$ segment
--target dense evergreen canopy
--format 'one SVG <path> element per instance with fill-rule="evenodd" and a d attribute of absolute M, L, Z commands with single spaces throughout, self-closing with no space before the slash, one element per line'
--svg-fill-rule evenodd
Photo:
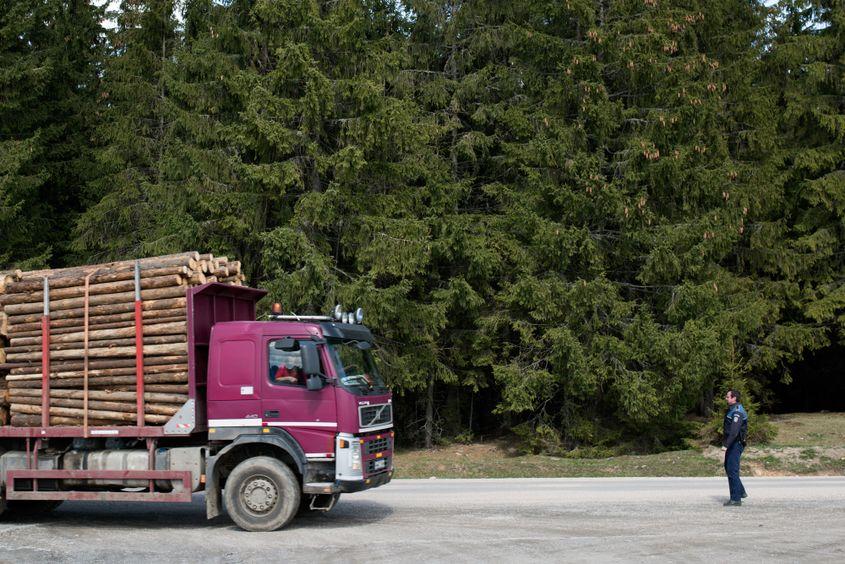
<path fill-rule="evenodd" d="M 724 386 L 739 386 L 765 405 L 773 382 L 789 383 L 792 365 L 813 351 L 843 343 L 845 324 L 845 3 L 840 0 L 761 2 L 730 0 L 528 0 L 521 2 L 442 0 L 124 0 L 108 18 L 90 2 L 67 0 L 0 0 L 0 267 L 69 264 L 201 248 L 243 259 L 252 284 L 265 287 L 291 311 L 327 311 L 335 302 L 364 307 L 378 341 L 378 355 L 396 393 L 402 436 L 428 445 L 441 437 L 515 430 L 535 449 L 555 450 L 634 439 L 651 448 L 683 435 L 688 414 L 708 415 Z"/>

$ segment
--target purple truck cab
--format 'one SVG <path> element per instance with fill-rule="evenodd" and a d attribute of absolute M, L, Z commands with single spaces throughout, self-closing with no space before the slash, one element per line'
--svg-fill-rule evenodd
<path fill-rule="evenodd" d="M 84 429 L 72 427 L 0 428 L 0 515 L 9 508 L 8 501 L 31 510 L 48 510 L 64 500 L 191 502 L 191 492 L 205 491 L 208 518 L 221 514 L 223 505 L 234 522 L 248 531 L 269 531 L 285 527 L 297 513 L 332 510 L 340 495 L 383 485 L 392 479 L 394 434 L 391 393 L 383 382 L 370 351 L 374 339 L 370 331 L 350 314 L 341 322 L 327 316 L 271 316 L 270 321 L 255 321 L 256 305 L 266 291 L 212 283 L 187 290 L 189 400 L 165 425 Z"/>
<path fill-rule="evenodd" d="M 195 289 L 189 301 L 189 343 L 199 363 L 191 368 L 198 395 L 204 392 L 209 445 L 225 445 L 208 458 L 208 517 L 220 513 L 215 496 L 221 480 L 234 472 L 233 464 L 244 459 L 231 453 L 244 451 L 247 444 L 261 452 L 273 452 L 299 479 L 303 506 L 313 510 L 331 510 L 341 493 L 351 493 L 389 483 L 393 474 L 393 425 L 392 398 L 379 373 L 370 351 L 374 336 L 365 326 L 355 323 L 341 323 L 329 317 L 271 316 L 270 321 L 253 321 L 256 301 L 266 294 L 259 290 L 212 285 Z M 247 513 L 261 512 L 263 495 L 272 498 L 278 491 L 251 490 L 246 485 Z M 249 499 L 258 500 L 249 508 Z M 227 495 L 227 506 L 234 504 Z"/>
<path fill-rule="evenodd" d="M 207 382 L 207 409 L 209 440 L 256 432 L 269 436 L 281 432 L 290 436 L 302 450 L 305 460 L 311 463 L 329 463 L 335 466 L 334 478 L 322 471 L 317 492 L 314 483 L 306 484 L 307 493 L 336 493 L 359 490 L 388 482 L 392 469 L 392 401 L 377 372 L 369 351 L 358 348 L 362 343 L 369 344 L 373 338 L 366 327 L 332 323 L 268 322 L 223 322 L 212 327 Z M 310 347 L 319 367 L 319 373 L 306 375 L 303 369 L 303 357 Z M 297 376 L 276 377 L 283 366 Z M 320 385 L 308 387 L 307 376 L 317 377 Z M 353 457 L 345 456 L 344 450 L 362 451 Z"/>

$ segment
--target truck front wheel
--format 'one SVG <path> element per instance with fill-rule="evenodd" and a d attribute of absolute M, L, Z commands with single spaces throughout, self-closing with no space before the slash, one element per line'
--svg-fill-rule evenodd
<path fill-rule="evenodd" d="M 273 531 L 281 528 L 288 524 L 296 513 L 300 503 L 300 489 L 298 481 L 292 471 L 282 462 L 274 458 L 262 456 L 248 459 L 238 464 L 227 478 L 224 493 L 225 505 L 232 520 L 240 527 L 249 531 Z"/>

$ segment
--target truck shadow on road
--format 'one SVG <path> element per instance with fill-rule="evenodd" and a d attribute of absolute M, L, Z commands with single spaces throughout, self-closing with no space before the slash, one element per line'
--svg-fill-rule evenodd
<path fill-rule="evenodd" d="M 135 529 L 195 529 L 199 528 L 239 530 L 225 513 L 211 520 L 206 519 L 204 498 L 196 498 L 191 503 L 159 505 L 140 503 L 78 502 L 66 502 L 52 513 L 35 517 L 4 516 L 3 522 L 19 524 L 36 524 L 47 527 L 76 528 L 94 528 L 106 530 Z M 353 499 L 340 501 L 330 513 L 317 512 L 298 515 L 284 530 L 316 528 L 344 528 L 379 522 L 394 514 L 391 506 L 371 501 L 358 501 Z"/>
<path fill-rule="evenodd" d="M 337 529 L 358 526 L 380 522 L 392 516 L 394 512 L 392 507 L 381 503 L 370 501 L 352 500 L 341 500 L 330 513 L 311 513 L 299 516 L 288 527 L 292 529 L 317 527 Z"/>

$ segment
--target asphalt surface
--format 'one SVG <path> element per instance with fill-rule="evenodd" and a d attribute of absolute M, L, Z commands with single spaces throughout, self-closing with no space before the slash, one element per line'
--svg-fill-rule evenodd
<path fill-rule="evenodd" d="M 208 522 L 204 516 L 204 496 L 196 495 L 192 504 L 149 504 L 69 502 L 41 521 L 0 522 L 0 562 L 336 562 L 414 562 L 639 561 L 845 562 L 845 477 L 827 478 L 748 478 L 744 481 L 750 497 L 741 508 L 721 506 L 728 493 L 725 478 L 434 480 L 399 480 L 376 490 L 344 496 L 333 512 L 299 518 L 286 529 L 271 533 L 249 533 L 239 530 L 224 516 Z"/>

